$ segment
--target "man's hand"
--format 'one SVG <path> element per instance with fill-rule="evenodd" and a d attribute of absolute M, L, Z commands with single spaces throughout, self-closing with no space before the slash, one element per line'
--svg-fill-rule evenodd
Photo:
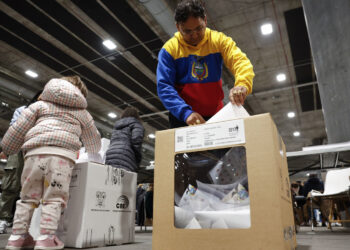
<path fill-rule="evenodd" d="M 229 93 L 229 98 L 232 104 L 234 104 L 238 106 L 243 105 L 247 95 L 248 91 L 246 87 L 242 86 L 239 86 L 232 88 Z"/>
<path fill-rule="evenodd" d="M 199 113 L 193 112 L 186 120 L 187 125 L 196 125 L 200 124 L 205 123 L 205 121 L 201 115 Z"/>
<path fill-rule="evenodd" d="M 7 155 L 6 157 L 5 153 L 1 152 L 0 155 L 0 159 L 7 159 Z"/>

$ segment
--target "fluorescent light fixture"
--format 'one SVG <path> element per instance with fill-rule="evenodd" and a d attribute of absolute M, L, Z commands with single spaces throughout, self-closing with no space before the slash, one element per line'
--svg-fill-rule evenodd
<path fill-rule="evenodd" d="M 35 72 L 31 70 L 27 70 L 26 72 L 25 70 L 25 74 L 26 74 L 31 77 L 33 78 L 37 78 L 38 76 L 39 75 Z"/>
<path fill-rule="evenodd" d="M 292 134 L 296 137 L 300 136 L 300 132 L 298 131 L 296 131 Z"/>
<path fill-rule="evenodd" d="M 278 82 L 282 82 L 286 80 L 286 75 L 283 73 L 279 74 L 276 76 L 276 78 Z"/>
<path fill-rule="evenodd" d="M 0 159 L 1 162 L 6 163 L 7 161 L 7 159 Z"/>
<path fill-rule="evenodd" d="M 117 117 L 117 114 L 116 114 L 112 112 L 111 111 L 108 115 L 109 117 L 113 119 Z"/>
<path fill-rule="evenodd" d="M 261 25 L 261 33 L 264 35 L 268 35 L 272 33 L 273 31 L 272 25 L 270 23 L 266 23 L 266 24 Z"/>
<path fill-rule="evenodd" d="M 313 146 L 305 147 L 302 148 L 303 151 L 308 151 L 323 150 L 327 150 L 328 152 L 343 151 L 347 150 L 346 151 L 350 150 L 350 141 L 345 142 L 339 143 L 338 143 L 322 145 Z"/>
<path fill-rule="evenodd" d="M 148 138 L 153 139 L 155 138 L 155 135 L 152 133 L 148 135 Z"/>
<path fill-rule="evenodd" d="M 105 40 L 104 42 L 103 40 L 103 45 L 109 49 L 109 50 L 113 50 L 113 49 L 117 48 L 117 46 L 113 41 L 109 40 Z"/>
<path fill-rule="evenodd" d="M 287 116 L 290 118 L 294 118 L 295 117 L 295 113 L 293 112 L 288 112 Z"/>

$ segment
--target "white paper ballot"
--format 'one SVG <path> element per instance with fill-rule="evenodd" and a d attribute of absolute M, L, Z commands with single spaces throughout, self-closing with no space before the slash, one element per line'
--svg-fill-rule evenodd
<path fill-rule="evenodd" d="M 175 226 L 178 228 L 185 228 L 191 221 L 194 217 L 194 214 L 191 212 L 187 210 L 181 208 L 177 206 L 175 206 Z"/>
<path fill-rule="evenodd" d="M 219 218 L 218 220 L 214 221 L 211 227 L 211 228 L 220 229 L 228 229 L 228 227 L 225 222 L 223 218 Z"/>
<path fill-rule="evenodd" d="M 224 221 L 227 228 L 248 228 L 251 226 L 250 213 L 250 208 L 251 207 L 247 206 L 246 207 L 242 207 L 238 209 L 232 210 L 210 211 L 194 211 L 195 216 L 196 220 L 201 222 L 206 221 L 211 221 L 212 223 L 217 222 L 220 220 Z M 221 223 L 217 223 L 213 226 L 217 227 L 224 224 Z"/>
<path fill-rule="evenodd" d="M 190 222 L 185 228 L 188 229 L 200 229 L 202 228 L 198 222 L 194 217 Z"/>
<path fill-rule="evenodd" d="M 206 122 L 207 123 L 211 123 L 223 121 L 240 118 L 244 118 L 250 116 L 243 106 L 240 106 L 234 105 L 230 102 L 231 103 L 226 104 L 222 109 Z"/>

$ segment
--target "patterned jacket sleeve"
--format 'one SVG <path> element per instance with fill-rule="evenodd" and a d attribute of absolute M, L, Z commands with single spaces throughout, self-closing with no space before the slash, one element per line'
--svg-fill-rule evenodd
<path fill-rule="evenodd" d="M 1 143 L 4 154 L 10 155 L 18 152 L 23 144 L 25 136 L 27 133 L 35 124 L 40 106 L 38 103 L 34 103 L 27 108 L 22 111 L 18 119 L 7 131 L 3 138 Z"/>
<path fill-rule="evenodd" d="M 86 114 L 87 120 L 86 124 L 83 124 L 81 139 L 85 147 L 87 153 L 96 153 L 100 151 L 101 147 L 101 137 L 94 123 L 94 121 L 91 115 L 86 111 Z"/>

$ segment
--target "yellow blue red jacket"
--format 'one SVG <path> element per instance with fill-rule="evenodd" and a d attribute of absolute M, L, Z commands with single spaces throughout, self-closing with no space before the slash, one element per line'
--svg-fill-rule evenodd
<path fill-rule="evenodd" d="M 235 42 L 231 38 L 220 32 L 206 28 L 204 39 L 198 45 L 194 46 L 187 44 L 180 33 L 176 32 L 174 36 L 165 43 L 158 56 L 157 79 L 157 87 L 158 95 L 166 109 L 168 109 L 178 120 L 185 121 L 191 113 L 196 112 L 205 117 L 211 117 L 223 107 L 223 101 L 224 96 L 221 77 L 223 62 L 235 77 L 235 86 L 243 86 L 247 88 L 248 94 L 252 92 L 253 79 L 254 77 L 253 67 L 246 55 L 237 47 Z"/>

